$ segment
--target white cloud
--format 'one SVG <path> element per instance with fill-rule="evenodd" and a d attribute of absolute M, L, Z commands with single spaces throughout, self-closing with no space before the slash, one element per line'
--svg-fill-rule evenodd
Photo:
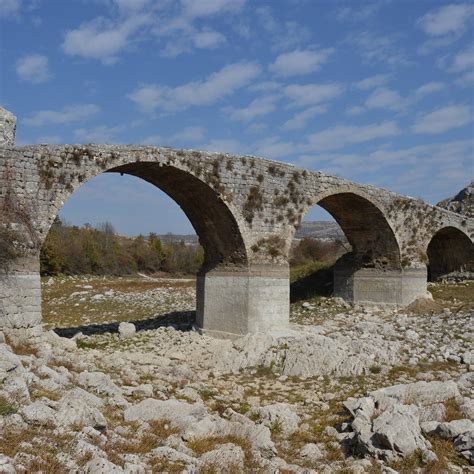
<path fill-rule="evenodd" d="M 280 24 L 276 32 L 274 32 L 274 36 L 272 48 L 273 51 L 287 51 L 301 45 L 305 46 L 311 41 L 312 33 L 311 29 L 295 21 L 287 21 Z"/>
<path fill-rule="evenodd" d="M 349 34 L 345 40 L 350 46 L 358 51 L 364 61 L 368 63 L 381 62 L 385 63 L 392 67 L 405 65 L 409 64 L 406 53 L 399 45 L 399 37 L 395 35 L 390 35 L 380 36 L 376 35 L 370 30 Z"/>
<path fill-rule="evenodd" d="M 365 21 L 376 14 L 380 9 L 391 2 L 391 0 L 377 0 L 379 1 L 367 3 L 366 5 L 358 4 L 357 7 L 351 7 L 347 6 L 336 9 L 335 15 L 336 19 L 340 21 L 350 21 L 352 22 Z"/>
<path fill-rule="evenodd" d="M 365 107 L 361 106 L 354 106 L 350 107 L 345 110 L 345 114 L 349 116 L 356 116 L 361 114 L 366 111 Z"/>
<path fill-rule="evenodd" d="M 472 140 L 460 140 L 450 142 L 422 145 L 401 149 L 391 149 L 385 145 L 370 152 L 346 154 L 328 153 L 319 153 L 315 156 L 307 154 L 299 157 L 298 162 L 299 166 L 314 168 L 328 173 L 335 174 L 359 181 L 365 181 L 369 178 L 372 184 L 387 187 L 395 191 L 418 196 L 422 191 L 424 198 L 436 202 L 443 198 L 453 194 L 457 190 L 466 185 L 472 164 Z M 431 186 L 425 186 L 428 181 Z"/>
<path fill-rule="evenodd" d="M 471 71 L 464 74 L 455 81 L 456 84 L 462 87 L 470 87 L 474 86 L 474 71 Z"/>
<path fill-rule="evenodd" d="M 249 121 L 254 119 L 254 118 L 263 116 L 268 114 L 276 109 L 275 102 L 277 98 L 276 96 L 268 96 L 255 99 L 246 107 L 240 108 L 229 107 L 225 109 L 225 112 L 228 113 L 230 118 L 234 120 L 244 121 Z"/>
<path fill-rule="evenodd" d="M 82 105 L 73 105 L 64 107 L 62 111 L 45 110 L 39 111 L 32 114 L 23 120 L 25 124 L 31 126 L 42 126 L 52 124 L 65 124 L 82 121 L 96 114 L 100 111 L 99 107 L 93 104 L 86 104 Z"/>
<path fill-rule="evenodd" d="M 387 88 L 381 87 L 372 92 L 366 100 L 365 105 L 368 108 L 384 108 L 397 111 L 403 109 L 403 99 L 397 91 Z"/>
<path fill-rule="evenodd" d="M 474 42 L 469 47 L 464 50 L 460 52 L 454 57 L 453 62 L 450 68 L 450 72 L 463 72 L 469 70 L 474 70 Z"/>
<path fill-rule="evenodd" d="M 185 16 L 192 18 L 201 18 L 223 13 L 240 11 L 245 4 L 245 0 L 181 0 Z"/>
<path fill-rule="evenodd" d="M 290 119 L 283 124 L 282 128 L 286 130 L 293 130 L 302 128 L 306 125 L 309 120 L 317 115 L 323 114 L 327 112 L 327 107 L 319 105 L 321 106 L 314 106 L 304 110 L 296 114 Z"/>
<path fill-rule="evenodd" d="M 101 60 L 105 64 L 112 64 L 118 60 L 118 54 L 127 47 L 130 41 L 130 37 L 136 32 L 151 21 L 150 17 L 146 15 L 135 15 L 128 18 L 120 24 L 115 24 L 102 18 L 98 18 L 88 23 L 84 23 L 77 29 L 68 31 L 65 36 L 62 46 L 63 51 L 69 55 Z"/>
<path fill-rule="evenodd" d="M 313 84 L 299 85 L 295 84 L 286 86 L 283 91 L 286 96 L 293 101 L 293 105 L 302 106 L 312 105 L 333 99 L 339 96 L 343 93 L 344 89 L 342 85 L 334 83 L 335 84 Z"/>
<path fill-rule="evenodd" d="M 362 126 L 354 126 L 340 125 L 312 134 L 308 135 L 308 144 L 304 147 L 309 151 L 321 151 L 342 148 L 349 144 L 355 144 L 370 141 L 375 139 L 395 136 L 399 134 L 400 130 L 394 121 L 380 123 Z"/>
<path fill-rule="evenodd" d="M 221 33 L 211 30 L 205 30 L 195 33 L 193 36 L 193 40 L 194 44 L 197 48 L 204 49 L 209 49 L 214 48 L 221 44 L 226 42 L 225 37 Z"/>
<path fill-rule="evenodd" d="M 150 3 L 150 0 L 114 0 L 115 3 L 121 12 L 128 13 L 139 11 L 141 10 Z"/>
<path fill-rule="evenodd" d="M 102 125 L 94 128 L 88 129 L 83 128 L 75 130 L 74 134 L 76 139 L 81 143 L 93 143 L 110 144 L 121 143 L 115 136 L 124 130 L 123 126 L 110 127 Z"/>
<path fill-rule="evenodd" d="M 309 28 L 296 21 L 281 21 L 273 14 L 272 9 L 268 6 L 262 6 L 255 9 L 255 13 L 258 23 L 257 33 L 260 37 L 262 29 L 267 33 L 270 39 L 270 46 L 273 51 L 288 51 L 302 45 L 306 45 L 311 41 L 312 32 Z M 276 6 L 278 4 L 274 2 Z"/>
<path fill-rule="evenodd" d="M 260 6 L 255 11 L 256 16 L 264 30 L 269 33 L 276 33 L 279 29 L 280 26 L 277 21 L 273 15 L 270 7 L 266 6 Z"/>
<path fill-rule="evenodd" d="M 439 91 L 445 88 L 444 83 L 432 81 L 419 87 L 407 97 L 403 97 L 395 90 L 385 87 L 378 87 L 368 96 L 365 102 L 365 106 L 356 105 L 345 110 L 345 114 L 349 116 L 354 116 L 359 115 L 369 109 L 386 109 L 398 112 L 402 111 L 413 105 L 428 95 Z M 369 88 L 373 85 L 380 83 L 377 75 L 372 78 L 368 78 L 360 87 L 360 83 L 355 85 L 359 88 Z"/>
<path fill-rule="evenodd" d="M 445 85 L 441 82 L 436 82 L 432 81 L 423 85 L 416 89 L 415 94 L 416 98 L 421 98 L 432 93 L 438 92 L 444 89 Z"/>
<path fill-rule="evenodd" d="M 211 151 L 215 152 L 219 152 L 237 154 L 243 154 L 247 153 L 247 148 L 236 139 L 229 139 L 224 138 L 220 139 L 213 139 L 207 144 L 201 147 L 202 149 Z"/>
<path fill-rule="evenodd" d="M 262 92 L 266 93 L 271 92 L 278 90 L 282 88 L 282 84 L 278 82 L 272 81 L 264 81 L 266 82 L 257 83 L 253 84 L 248 87 L 249 90 L 255 92 Z"/>
<path fill-rule="evenodd" d="M 286 157 L 295 153 L 297 148 L 293 143 L 281 141 L 279 137 L 273 136 L 262 140 L 257 143 L 257 155 L 268 158 L 277 158 Z"/>
<path fill-rule="evenodd" d="M 424 42 L 417 50 L 418 53 L 422 55 L 426 55 L 439 48 L 445 47 L 450 45 L 457 39 L 458 35 L 446 35 L 448 36 L 437 37 L 433 37 Z"/>
<path fill-rule="evenodd" d="M 19 13 L 21 6 L 21 0 L 0 0 L 0 18 L 7 18 L 11 16 L 13 16 Z"/>
<path fill-rule="evenodd" d="M 451 34 L 456 34 L 465 29 L 470 18 L 474 13 L 474 8 L 471 4 L 455 4 L 447 5 L 429 12 L 419 19 L 418 19 L 417 23 L 419 26 L 427 35 L 436 37 Z"/>
<path fill-rule="evenodd" d="M 378 87 L 384 86 L 390 79 L 390 75 L 386 74 L 378 74 L 364 79 L 356 83 L 355 86 L 358 89 L 363 90 L 367 90 Z"/>
<path fill-rule="evenodd" d="M 47 82 L 51 77 L 48 59 L 45 55 L 34 54 L 32 55 L 28 55 L 21 58 L 16 62 L 16 71 L 18 75 L 22 80 L 37 84 Z"/>
<path fill-rule="evenodd" d="M 181 131 L 176 133 L 172 136 L 172 140 L 176 141 L 193 142 L 201 142 L 204 138 L 206 129 L 204 127 L 196 126 L 190 126 L 185 128 Z"/>
<path fill-rule="evenodd" d="M 280 54 L 276 59 L 274 63 L 269 66 L 270 71 L 280 76 L 289 77 L 289 76 L 307 74 L 319 70 L 320 66 L 326 62 L 331 54 L 333 54 L 335 50 L 334 48 L 330 48 L 317 51 L 307 50 L 296 50 L 291 52 Z"/>
<path fill-rule="evenodd" d="M 471 108 L 465 105 L 452 105 L 450 106 L 443 107 L 421 116 L 418 118 L 412 128 L 414 133 L 423 134 L 435 134 L 442 133 L 449 130 L 461 127 L 473 121 L 473 118 Z"/>
<path fill-rule="evenodd" d="M 161 85 L 147 85 L 143 86 L 131 93 L 128 97 L 140 107 L 144 112 L 152 112 L 159 108 L 168 111 L 184 110 L 189 107 L 207 105 L 211 104 L 228 95 L 232 94 L 237 90 L 247 84 L 260 73 L 260 68 L 257 63 L 249 62 L 242 62 L 229 65 L 212 74 L 204 80 L 199 81 L 195 81 L 173 88 Z"/>

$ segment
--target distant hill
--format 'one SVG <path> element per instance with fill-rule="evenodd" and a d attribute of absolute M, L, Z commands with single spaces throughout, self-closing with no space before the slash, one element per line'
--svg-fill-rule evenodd
<path fill-rule="evenodd" d="M 333 221 L 304 221 L 297 230 L 295 235 L 295 239 L 301 239 L 305 237 L 308 237 L 316 239 L 331 239 L 329 240 L 341 239 L 345 240 L 345 236 L 343 232 L 337 223 Z"/>
<path fill-rule="evenodd" d="M 340 239 L 345 240 L 344 234 L 338 224 L 333 221 L 306 221 L 301 223 L 300 227 L 296 230 L 295 239 L 299 240 L 305 237 L 308 237 L 316 239 L 326 239 L 331 240 Z M 193 234 L 184 235 L 168 233 L 166 234 L 156 235 L 163 243 L 170 242 L 178 242 L 183 241 L 188 245 L 198 244 L 198 236 Z"/>
<path fill-rule="evenodd" d="M 183 241 L 186 245 L 194 245 L 199 243 L 198 238 L 198 236 L 194 234 L 176 234 L 169 233 L 165 234 L 161 234 L 157 236 L 163 243 L 170 242 L 179 242 Z"/>
<path fill-rule="evenodd" d="M 466 216 L 472 218 L 474 217 L 474 181 L 470 181 L 472 182 L 453 197 L 443 200 L 438 203 L 437 206 L 444 208 L 450 211 L 458 213 Z"/>

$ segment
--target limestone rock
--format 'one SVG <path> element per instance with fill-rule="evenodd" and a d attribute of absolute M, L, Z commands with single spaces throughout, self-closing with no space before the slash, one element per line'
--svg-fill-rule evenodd
<path fill-rule="evenodd" d="M 20 413 L 25 421 L 30 424 L 46 426 L 55 424 L 56 414 L 55 410 L 41 401 L 35 401 L 35 402 L 23 408 Z"/>
<path fill-rule="evenodd" d="M 122 395 L 120 388 L 114 383 L 109 375 L 102 372 L 88 372 L 86 371 L 79 374 L 78 379 L 78 383 L 88 389 L 93 391 L 98 394 L 102 394 L 110 396 Z"/>
<path fill-rule="evenodd" d="M 10 350 L 9 346 L 5 344 L 0 344 L 0 384 L 10 375 L 14 373 L 18 373 L 23 371 L 23 366 L 22 366 L 20 358 Z"/>
<path fill-rule="evenodd" d="M 0 473 L 3 474 L 16 474 L 16 470 L 13 465 L 13 460 L 7 456 L 0 454 Z"/>
<path fill-rule="evenodd" d="M 414 383 L 395 385 L 371 392 L 370 394 L 376 402 L 380 402 L 385 397 L 394 399 L 398 402 L 408 404 L 415 404 L 419 406 L 423 406 L 446 401 L 447 399 L 458 397 L 460 394 L 456 383 L 452 381 L 441 382 L 435 381 L 431 382 L 422 381 Z"/>
<path fill-rule="evenodd" d="M 125 322 L 121 322 L 118 329 L 120 338 L 125 339 L 134 337 L 136 333 L 136 328 L 134 324 L 132 323 Z"/>
<path fill-rule="evenodd" d="M 296 414 L 291 406 L 285 403 L 277 403 L 275 404 L 266 406 L 252 410 L 251 413 L 255 413 L 259 415 L 261 423 L 271 429 L 279 429 L 285 436 L 290 435 L 297 430 L 301 418 Z"/>
<path fill-rule="evenodd" d="M 70 339 L 63 337 L 61 337 L 52 330 L 44 333 L 43 337 L 45 342 L 49 343 L 55 352 L 68 352 L 75 351 L 77 348 L 76 342 L 74 339 Z"/>
<path fill-rule="evenodd" d="M 64 428 L 77 425 L 92 427 L 100 431 L 107 427 L 107 422 L 105 418 L 99 410 L 103 405 L 103 401 L 97 397 L 77 387 L 65 394 L 58 403 L 57 408 L 58 412 L 56 418 L 57 426 Z"/>
<path fill-rule="evenodd" d="M 324 454 L 318 446 L 317 444 L 313 443 L 307 443 L 301 448 L 300 453 L 300 457 L 311 462 L 316 462 L 320 460 L 323 456 Z"/>
<path fill-rule="evenodd" d="M 443 438 L 451 439 L 455 439 L 459 436 L 474 430 L 474 424 L 471 420 L 465 419 L 455 420 L 448 422 L 439 423 L 436 429 L 435 434 Z"/>
<path fill-rule="evenodd" d="M 185 427 L 201 418 L 208 413 L 205 406 L 201 404 L 192 404 L 185 402 L 172 399 L 166 400 L 158 400 L 149 398 L 137 404 L 126 409 L 124 413 L 124 421 L 142 421 L 169 420 L 173 424 L 180 427 Z"/>
<path fill-rule="evenodd" d="M 466 418 L 473 420 L 474 420 L 474 400 L 469 398 L 464 398 L 462 402 L 459 405 L 460 411 L 464 414 Z"/>
<path fill-rule="evenodd" d="M 151 457 L 156 458 L 173 463 L 182 463 L 190 465 L 197 464 L 198 460 L 195 458 L 170 447 L 159 447 L 154 449 L 150 453 Z"/>
<path fill-rule="evenodd" d="M 245 454 L 241 447 L 231 443 L 221 445 L 217 448 L 202 455 L 200 459 L 200 467 L 204 470 L 211 468 L 214 472 L 223 474 L 234 471 L 239 472 L 243 472 L 244 466 Z"/>
<path fill-rule="evenodd" d="M 456 213 L 462 214 L 468 217 L 474 217 L 474 181 L 473 181 L 460 191 L 456 196 L 441 201 L 436 205 Z"/>
<path fill-rule="evenodd" d="M 123 469 L 116 465 L 103 458 L 95 457 L 86 463 L 80 472 L 86 474 L 113 474 L 124 473 Z"/>
<path fill-rule="evenodd" d="M 15 146 L 16 124 L 16 117 L 10 112 L 2 107 L 0 107 L 0 146 Z"/>
<path fill-rule="evenodd" d="M 474 431 L 471 431 L 458 436 L 454 442 L 455 448 L 468 460 L 471 465 L 474 465 Z"/>
<path fill-rule="evenodd" d="M 410 454 L 418 449 L 425 450 L 432 448 L 429 443 L 422 435 L 419 424 L 418 411 L 415 406 L 397 405 L 391 407 L 376 418 L 373 422 L 374 443 L 378 443 L 384 449 L 388 449 L 405 456 Z"/>
<path fill-rule="evenodd" d="M 434 404 L 426 406 L 420 408 L 419 412 L 419 416 L 420 422 L 436 421 L 440 422 L 444 421 L 446 414 L 446 408 L 444 404 L 440 403 L 434 403 Z"/>

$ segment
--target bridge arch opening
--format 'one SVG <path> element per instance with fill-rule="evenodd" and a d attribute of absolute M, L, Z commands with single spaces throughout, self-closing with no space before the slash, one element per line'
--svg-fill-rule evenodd
<path fill-rule="evenodd" d="M 358 294 L 357 288 L 362 280 L 372 280 L 388 273 L 401 271 L 400 249 L 394 233 L 383 213 L 376 205 L 367 198 L 352 192 L 341 192 L 329 194 L 318 199 L 315 204 L 323 209 L 333 218 L 340 228 L 339 232 L 335 229 L 333 235 L 322 239 L 316 238 L 320 246 L 328 248 L 332 255 L 332 266 L 328 268 L 322 268 L 304 278 L 300 284 L 305 289 L 300 288 L 297 283 L 292 285 L 291 297 L 292 301 L 315 294 L 340 296 L 350 301 L 360 300 L 375 301 L 383 301 L 384 294 L 368 294 L 363 291 Z M 370 289 L 370 283 L 365 286 Z"/>
<path fill-rule="evenodd" d="M 221 198 L 218 192 L 208 185 L 188 172 L 181 169 L 152 162 L 138 162 L 134 162 L 110 169 L 87 180 L 87 184 L 96 179 L 100 179 L 112 174 L 140 178 L 158 188 L 180 207 L 197 235 L 204 254 L 203 263 L 197 273 L 204 274 L 218 268 L 224 268 L 246 264 L 246 251 L 239 227 L 230 208 Z M 160 208 L 152 212 L 147 208 L 148 218 L 151 222 L 160 218 Z M 189 301 L 184 298 L 184 308 L 176 307 L 176 311 L 189 310 Z M 121 178 L 117 176 L 116 186 L 113 192 L 121 192 L 119 182 Z M 153 283 L 149 279 L 142 286 L 152 289 Z M 67 202 L 76 195 L 74 191 L 69 194 Z M 199 293 L 195 300 L 199 314 Z M 57 214 L 57 209 L 49 219 L 54 221 Z M 103 190 L 107 193 L 107 180 L 105 180 Z M 141 313 L 140 318 L 131 316 L 129 320 L 136 320 L 142 318 Z M 109 291 L 104 285 L 101 293 Z M 162 239 L 162 245 L 166 251 L 166 244 Z M 148 316 L 154 316 L 159 313 L 155 311 Z M 184 288 L 190 285 L 180 285 Z M 91 327 L 95 321 L 91 320 Z M 140 212 L 139 208 L 134 212 Z M 127 192 L 126 188 L 122 191 Z"/>
<path fill-rule="evenodd" d="M 435 233 L 428 245 L 427 249 L 428 265 L 428 281 L 434 282 L 450 276 L 460 278 L 472 276 L 474 273 L 474 245 L 468 236 L 460 230 L 454 227 L 444 227 Z"/>

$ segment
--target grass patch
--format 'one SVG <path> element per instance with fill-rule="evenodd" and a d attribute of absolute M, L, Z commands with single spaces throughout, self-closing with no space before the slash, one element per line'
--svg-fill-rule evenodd
<path fill-rule="evenodd" d="M 466 282 L 455 284 L 451 284 L 445 283 L 441 284 L 429 285 L 429 290 L 432 294 L 434 299 L 438 301 L 454 304 L 462 302 L 465 307 L 459 308 L 465 310 L 474 308 L 474 281 L 466 281 Z"/>
<path fill-rule="evenodd" d="M 444 403 L 446 410 L 445 421 L 448 422 L 465 418 L 465 416 L 461 411 L 459 405 L 456 401 L 455 398 L 451 398 L 444 402 Z"/>
<path fill-rule="evenodd" d="M 17 413 L 17 407 L 9 402 L 3 397 L 0 397 L 0 416 L 6 416 Z"/>

